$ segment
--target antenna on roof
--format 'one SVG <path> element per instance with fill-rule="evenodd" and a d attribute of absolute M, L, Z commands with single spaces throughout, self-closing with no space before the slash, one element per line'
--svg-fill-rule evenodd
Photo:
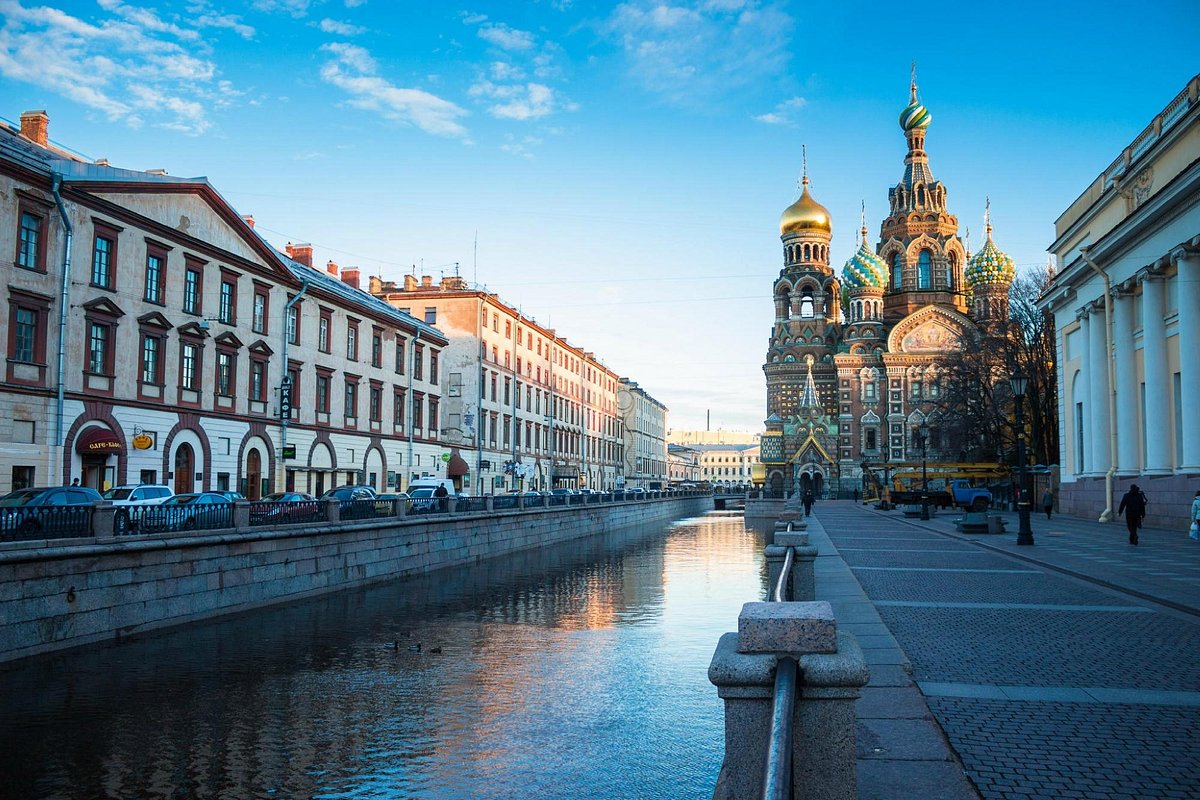
<path fill-rule="evenodd" d="M 478 230 L 476 229 L 474 234 L 473 257 L 473 282 L 478 286 L 477 271 L 477 261 L 478 239 Z"/>

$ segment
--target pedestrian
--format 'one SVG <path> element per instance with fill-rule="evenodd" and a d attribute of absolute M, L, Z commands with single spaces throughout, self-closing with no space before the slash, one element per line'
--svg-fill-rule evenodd
<path fill-rule="evenodd" d="M 76 487 L 80 486 L 80 479 L 77 477 L 72 480 L 71 486 Z"/>
<path fill-rule="evenodd" d="M 1148 502 L 1146 496 L 1136 484 L 1132 484 L 1121 500 L 1118 511 L 1118 515 L 1124 514 L 1129 537 L 1129 544 L 1138 546 L 1138 530 L 1141 526 L 1146 513 L 1146 509 Z"/>
<path fill-rule="evenodd" d="M 439 484 L 433 493 L 433 497 L 438 498 L 438 509 L 443 512 L 448 510 L 448 492 L 444 485 L 445 484 Z"/>
<path fill-rule="evenodd" d="M 1189 538 L 1196 540 L 1200 539 L 1200 490 L 1197 491 L 1191 505 L 1190 514 L 1191 522 L 1189 534 Z"/>
<path fill-rule="evenodd" d="M 1042 498 L 1042 503 L 1047 519 L 1051 519 L 1053 507 L 1053 494 L 1051 490 L 1047 489 Z"/>
<path fill-rule="evenodd" d="M 810 516 L 812 506 L 815 501 L 815 497 L 810 489 L 803 494 L 802 502 L 806 517 Z"/>
<path fill-rule="evenodd" d="M 860 496 L 858 488 L 853 488 L 853 501 L 857 504 Z"/>

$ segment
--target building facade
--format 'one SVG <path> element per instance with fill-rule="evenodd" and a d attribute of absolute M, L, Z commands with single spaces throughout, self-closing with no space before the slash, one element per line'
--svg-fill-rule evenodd
<path fill-rule="evenodd" d="M 806 167 L 799 199 L 784 211 L 779 222 L 784 265 L 773 284 L 774 318 L 764 369 L 767 387 L 767 421 L 760 448 L 770 492 L 799 491 L 847 495 L 860 486 L 866 468 L 887 461 L 894 463 L 921 459 L 914 432 L 925 422 L 932 429 L 927 452 L 934 459 L 945 445 L 936 408 L 944 377 L 938 363 L 968 337 L 986 336 L 987 321 L 1008 317 L 1008 292 L 1016 266 L 993 242 L 989 217 L 984 247 L 972 256 L 958 234 L 958 219 L 948 211 L 947 187 L 932 174 L 924 143 L 932 115 L 919 101 L 915 78 L 899 121 L 907 143 L 903 176 L 888 192 L 888 211 L 874 247 L 869 243 L 864 211 L 858 250 L 837 274 L 831 266 L 832 223 L 829 212 L 811 195 Z"/>
<path fill-rule="evenodd" d="M 1200 484 L 1200 420 L 1191 404 L 1200 399 L 1200 198 L 1200 74 L 1175 97 L 1057 220 L 1054 251 L 1060 270 L 1041 301 L 1054 315 L 1058 332 L 1058 348 L 1062 479 L 1059 502 L 1066 512 L 1093 518 L 1112 508 L 1130 484 L 1136 481 L 1149 497 L 1149 525 L 1186 526 L 1187 508 Z"/>
<path fill-rule="evenodd" d="M 726 488 L 749 487 L 752 482 L 753 468 L 759 461 L 759 446 L 755 444 L 708 444 L 694 446 L 699 454 L 701 480 L 710 482 L 715 486 Z"/>
<path fill-rule="evenodd" d="M 437 325 L 449 340 L 444 353 L 444 395 L 441 439 L 459 449 L 477 479 L 468 482 L 474 493 L 491 493 L 519 488 L 585 487 L 606 491 L 622 485 L 625 477 L 626 443 L 618 397 L 620 378 L 591 354 L 527 317 L 494 294 L 470 287 L 459 276 L 446 277 L 435 283 L 431 276 L 407 275 L 401 283 L 370 277 L 369 292 L 381 301 Z"/>
<path fill-rule="evenodd" d="M 624 488 L 640 487 L 650 489 L 665 488 L 668 480 L 667 449 L 668 409 L 636 383 L 626 378 L 621 378 L 618 387 L 618 404 L 622 428 L 624 460 Z"/>
<path fill-rule="evenodd" d="M 23 114 L 20 132 L 0 125 L 0 221 L 0 251 L 15 255 L 1 282 L 7 300 L 0 317 L 9 334 L 0 413 L 0 490 L 69 483 L 73 478 L 101 490 L 121 483 L 162 482 L 178 491 L 237 490 L 252 498 L 285 488 L 317 493 L 342 483 L 369 483 L 381 490 L 407 484 L 407 477 L 440 466 L 437 418 L 440 399 L 438 357 L 447 340 L 436 330 L 354 288 L 355 274 L 336 275 L 311 267 L 311 246 L 289 246 L 290 254 L 279 253 L 254 231 L 252 218 L 241 218 L 205 179 L 187 179 L 90 163 L 49 143 L 45 112 Z"/>
<path fill-rule="evenodd" d="M 694 483 L 700 480 L 699 454 L 697 450 L 682 444 L 668 443 L 668 482 L 673 486 L 683 483 Z"/>

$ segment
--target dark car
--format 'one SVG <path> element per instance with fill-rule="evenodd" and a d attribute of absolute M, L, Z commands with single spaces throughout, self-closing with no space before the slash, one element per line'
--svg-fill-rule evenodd
<path fill-rule="evenodd" d="M 321 495 L 321 500 L 335 499 L 340 501 L 340 509 L 339 520 L 349 520 L 371 518 L 379 515 L 375 503 L 378 494 L 373 487 L 364 485 L 345 485 L 330 490 Z"/>
<path fill-rule="evenodd" d="M 374 499 L 377 494 L 373 487 L 364 485 L 346 485 L 331 489 L 321 495 L 321 500 L 330 499 L 336 499 L 342 501 Z"/>
<path fill-rule="evenodd" d="M 89 487 L 47 487 L 16 490 L 0 498 L 0 540 L 7 541 L 38 538 L 49 535 L 61 537 L 76 534 L 83 536 L 90 535 L 91 514 L 95 503 L 101 502 L 102 498 L 96 490 Z"/>
<path fill-rule="evenodd" d="M 252 502 L 250 510 L 251 525 L 288 524 L 324 521 L 325 515 L 324 504 L 318 501 L 310 494 L 299 492 L 281 492 L 268 495 L 257 501 Z"/>
<path fill-rule="evenodd" d="M 148 507 L 143 513 L 140 526 L 142 532 L 155 532 L 223 528 L 233 527 L 233 503 L 222 493 L 214 492 L 178 494 L 155 506 Z"/>

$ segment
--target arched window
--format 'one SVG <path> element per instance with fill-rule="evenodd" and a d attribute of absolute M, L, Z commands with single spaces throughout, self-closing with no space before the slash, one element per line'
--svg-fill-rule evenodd
<path fill-rule="evenodd" d="M 801 300 L 800 309 L 800 314 L 802 318 L 814 318 L 814 303 L 811 290 L 805 290 L 804 294 Z"/>
<path fill-rule="evenodd" d="M 902 288 L 902 267 L 901 254 L 898 252 L 893 255 L 892 262 L 892 286 L 893 290 L 898 290 Z"/>
<path fill-rule="evenodd" d="M 954 289 L 955 285 L 954 277 L 957 264 L 957 255 L 952 251 L 948 256 L 947 260 L 946 275 L 946 286 L 950 289 Z"/>
<path fill-rule="evenodd" d="M 923 250 L 919 253 L 918 262 L 918 288 L 923 289 L 928 289 L 931 285 L 931 256 L 929 250 Z"/>

